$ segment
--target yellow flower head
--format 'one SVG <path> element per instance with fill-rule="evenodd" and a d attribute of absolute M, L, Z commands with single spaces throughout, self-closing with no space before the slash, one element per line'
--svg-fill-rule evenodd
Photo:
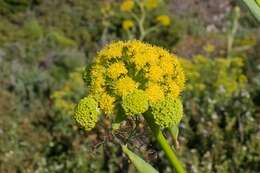
<path fill-rule="evenodd" d="M 127 31 L 132 28 L 134 27 L 134 22 L 131 20 L 124 20 L 122 24 L 123 29 Z"/>
<path fill-rule="evenodd" d="M 142 114 L 149 110 L 152 110 L 155 105 L 160 102 L 164 103 L 167 102 L 166 96 L 176 99 L 184 87 L 184 74 L 181 66 L 176 56 L 171 54 L 166 50 L 159 47 L 148 44 L 135 40 L 131 40 L 129 41 L 122 41 L 114 42 L 106 46 L 98 53 L 95 60 L 86 71 L 85 76 L 89 76 L 88 78 L 89 82 L 87 83 L 90 89 L 88 94 L 98 102 L 98 106 L 102 112 L 115 115 L 123 113 L 127 115 L 133 115 Z M 174 122 L 178 122 L 179 117 L 175 117 L 175 108 L 166 108 L 167 110 L 160 110 L 163 114 L 168 111 L 171 113 L 165 115 L 165 120 L 177 120 Z M 162 121 L 162 124 L 156 123 L 165 128 L 167 123 L 157 117 L 157 122 Z M 178 101 L 173 101 L 168 105 L 173 105 Z M 160 109 L 164 109 L 162 106 Z"/>
<path fill-rule="evenodd" d="M 181 93 L 180 87 L 176 82 L 171 80 L 172 81 L 170 81 L 167 83 L 168 89 L 169 94 L 175 98 L 179 97 L 180 91 Z"/>
<path fill-rule="evenodd" d="M 215 48 L 214 45 L 210 44 L 208 44 L 203 47 L 204 51 L 208 52 L 206 53 L 210 53 L 214 52 Z"/>
<path fill-rule="evenodd" d="M 158 7 L 159 3 L 159 0 L 145 0 L 144 4 L 146 8 L 150 10 L 150 9 L 154 9 L 154 8 Z"/>
<path fill-rule="evenodd" d="M 118 41 L 120 42 L 117 42 L 113 44 L 111 44 L 107 46 L 98 53 L 97 62 L 102 59 L 105 59 L 110 60 L 114 58 L 117 58 L 122 56 L 122 51 L 124 44 L 122 41 Z"/>
<path fill-rule="evenodd" d="M 149 68 L 149 72 L 147 74 L 147 78 L 151 80 L 152 81 L 161 81 L 163 78 L 163 71 L 161 67 L 157 65 L 156 66 L 154 65 Z"/>
<path fill-rule="evenodd" d="M 120 8 L 120 10 L 124 12 L 128 12 L 132 11 L 132 10 L 134 7 L 134 0 L 125 0 L 121 3 Z"/>
<path fill-rule="evenodd" d="M 109 114 L 113 113 L 114 109 L 114 106 L 115 98 L 110 96 L 111 95 L 109 95 L 105 93 L 101 96 L 100 100 L 100 104 L 99 102 L 101 110 L 106 113 Z"/>
<path fill-rule="evenodd" d="M 115 79 L 117 78 L 122 74 L 126 74 L 128 72 L 127 69 L 126 69 L 124 64 L 120 62 L 121 63 L 115 63 L 110 66 L 109 65 L 108 71 L 108 75 L 111 79 Z"/>
<path fill-rule="evenodd" d="M 153 103 L 154 103 L 164 98 L 164 93 L 162 89 L 159 84 L 158 84 L 153 83 L 149 84 L 147 88 L 145 90 L 146 93 L 150 102 Z"/>
<path fill-rule="evenodd" d="M 118 95 L 123 96 L 128 94 L 134 91 L 137 87 L 137 83 L 129 77 L 125 77 L 121 79 L 119 79 L 119 80 L 115 82 L 115 86 L 114 87 Z"/>
<path fill-rule="evenodd" d="M 160 24 L 164 26 L 169 26 L 170 24 L 170 20 L 169 16 L 165 15 L 161 15 L 156 17 L 156 21 Z"/>

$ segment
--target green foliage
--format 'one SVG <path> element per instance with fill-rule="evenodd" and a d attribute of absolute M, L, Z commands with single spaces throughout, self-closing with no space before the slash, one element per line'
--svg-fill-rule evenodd
<path fill-rule="evenodd" d="M 185 114 L 189 116 L 184 120 L 182 129 L 184 136 L 188 135 L 187 138 L 193 136 L 190 140 L 185 140 L 185 145 L 190 148 L 193 148 L 192 153 L 192 159 L 193 169 L 199 172 L 211 172 L 214 170 L 217 172 L 230 172 L 234 171 L 239 172 L 256 172 L 258 166 L 259 158 L 252 156 L 257 149 L 259 144 L 254 144 L 256 136 L 251 132 L 257 130 L 254 122 L 258 121 L 254 111 L 255 111 L 251 96 L 249 92 L 249 84 L 245 75 L 243 75 L 245 66 L 242 58 L 218 59 L 210 59 L 200 56 L 190 61 L 185 60 L 183 63 L 188 75 L 187 87 L 187 91 L 184 96 L 184 109 Z M 186 157 L 190 156 L 184 148 L 183 153 Z M 250 153 L 237 152 L 233 152 L 238 149 L 241 151 L 247 151 Z M 201 168 L 200 164 L 206 165 Z"/>

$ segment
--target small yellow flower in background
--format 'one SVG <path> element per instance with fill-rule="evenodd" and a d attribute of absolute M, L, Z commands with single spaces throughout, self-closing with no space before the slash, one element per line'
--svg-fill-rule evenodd
<path fill-rule="evenodd" d="M 109 95 L 105 93 L 101 96 L 100 100 L 100 104 L 99 102 L 100 106 L 101 110 L 102 110 L 106 113 L 108 114 L 113 113 L 114 109 L 114 106 L 115 98 L 110 96 L 111 95 Z"/>
<path fill-rule="evenodd" d="M 156 17 L 156 21 L 160 24 L 164 26 L 169 26 L 170 24 L 170 20 L 169 16 L 165 15 L 161 15 Z"/>
<path fill-rule="evenodd" d="M 134 7 L 134 0 L 125 0 L 121 3 L 120 8 L 120 10 L 124 12 L 128 12 L 132 11 L 132 10 Z"/>
<path fill-rule="evenodd" d="M 131 20 L 124 20 L 122 24 L 122 26 L 124 30 L 128 30 L 134 27 L 134 22 Z"/>
<path fill-rule="evenodd" d="M 106 17 L 111 16 L 115 15 L 114 14 L 114 12 L 111 7 L 111 4 L 107 2 L 107 4 L 105 1 L 104 5 L 101 6 L 101 11 L 102 15 Z"/>
<path fill-rule="evenodd" d="M 204 51 L 208 52 L 206 53 L 210 53 L 214 52 L 215 48 L 215 46 L 211 44 L 208 44 L 203 47 Z"/>
<path fill-rule="evenodd" d="M 115 88 L 118 94 L 118 95 L 123 96 L 128 94 L 132 92 L 136 89 L 137 89 L 137 84 L 134 80 L 129 77 L 124 77 L 126 78 L 118 79 L 120 80 L 116 81 Z"/>
<path fill-rule="evenodd" d="M 69 74 L 69 78 L 67 80 L 59 90 L 53 92 L 51 96 L 51 100 L 52 98 L 54 108 L 60 111 L 70 115 L 71 114 L 73 114 L 74 107 L 76 106 L 76 102 L 74 98 L 74 95 L 82 95 L 82 91 L 84 91 L 84 87 L 85 85 L 83 80 L 82 79 L 82 74 L 81 74 L 83 70 L 80 68 L 79 68 Z"/>
<path fill-rule="evenodd" d="M 126 74 L 128 72 L 123 63 L 115 63 L 111 65 L 108 69 L 108 75 L 111 79 L 115 79 L 117 78 L 122 74 Z"/>
<path fill-rule="evenodd" d="M 158 7 L 159 3 L 159 0 L 145 0 L 144 3 L 145 7 L 148 9 L 153 9 L 157 7 Z"/>

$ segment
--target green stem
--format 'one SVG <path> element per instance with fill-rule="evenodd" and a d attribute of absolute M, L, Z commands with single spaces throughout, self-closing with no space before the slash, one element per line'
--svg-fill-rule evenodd
<path fill-rule="evenodd" d="M 240 11 L 239 7 L 235 7 L 234 13 L 234 17 L 231 31 L 229 35 L 228 36 L 228 40 L 227 53 L 227 57 L 230 57 L 231 55 L 232 50 L 233 48 L 233 44 L 236 33 L 238 29 L 239 19 L 240 15 Z"/>
<path fill-rule="evenodd" d="M 160 129 L 158 125 L 156 125 L 152 116 L 147 114 L 145 114 L 144 117 L 151 129 L 153 134 L 158 142 L 161 146 L 165 153 L 170 163 L 175 169 L 177 173 L 186 173 L 186 172 L 181 163 L 178 159 L 171 147 L 168 143 L 168 142 L 165 138 Z"/>

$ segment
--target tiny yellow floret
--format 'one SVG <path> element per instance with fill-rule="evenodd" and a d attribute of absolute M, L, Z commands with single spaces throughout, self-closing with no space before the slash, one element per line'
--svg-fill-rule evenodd
<path fill-rule="evenodd" d="M 152 66 L 151 66 L 148 73 L 147 74 L 147 78 L 152 81 L 159 81 L 163 79 L 163 71 L 160 66 L 154 66 L 156 65 Z"/>
<path fill-rule="evenodd" d="M 114 106 L 115 98 L 105 93 L 101 96 L 100 101 L 100 107 L 102 111 L 103 109 L 104 113 L 109 114 L 113 113 L 114 109 Z"/>
<path fill-rule="evenodd" d="M 127 31 L 132 28 L 134 27 L 134 22 L 131 20 L 124 20 L 122 24 L 122 28 Z"/>
<path fill-rule="evenodd" d="M 144 4 L 146 8 L 150 10 L 158 7 L 159 3 L 159 0 L 145 0 Z"/>
<path fill-rule="evenodd" d="M 124 12 L 131 12 L 134 7 L 134 0 L 125 0 L 121 3 L 120 8 L 120 10 Z"/>
<path fill-rule="evenodd" d="M 169 26 L 170 24 L 170 20 L 169 16 L 165 15 L 161 15 L 156 17 L 156 21 L 160 24 L 164 26 Z"/>
<path fill-rule="evenodd" d="M 127 74 L 128 71 L 127 70 L 125 67 L 126 66 L 122 63 L 115 63 L 111 65 L 108 67 L 108 76 L 112 79 L 117 79 L 120 75 L 125 74 Z"/>
<path fill-rule="evenodd" d="M 136 89 L 137 89 L 137 85 L 138 86 L 136 82 L 132 79 L 129 77 L 125 77 L 121 79 L 120 78 L 117 82 L 116 80 L 115 86 L 115 89 L 118 95 L 123 96 L 128 94 L 132 92 Z"/>
<path fill-rule="evenodd" d="M 148 97 L 149 101 L 149 102 L 154 103 L 164 98 L 164 93 L 162 89 L 159 85 L 160 84 L 158 84 L 153 83 L 149 85 L 145 90 L 146 93 Z"/>

